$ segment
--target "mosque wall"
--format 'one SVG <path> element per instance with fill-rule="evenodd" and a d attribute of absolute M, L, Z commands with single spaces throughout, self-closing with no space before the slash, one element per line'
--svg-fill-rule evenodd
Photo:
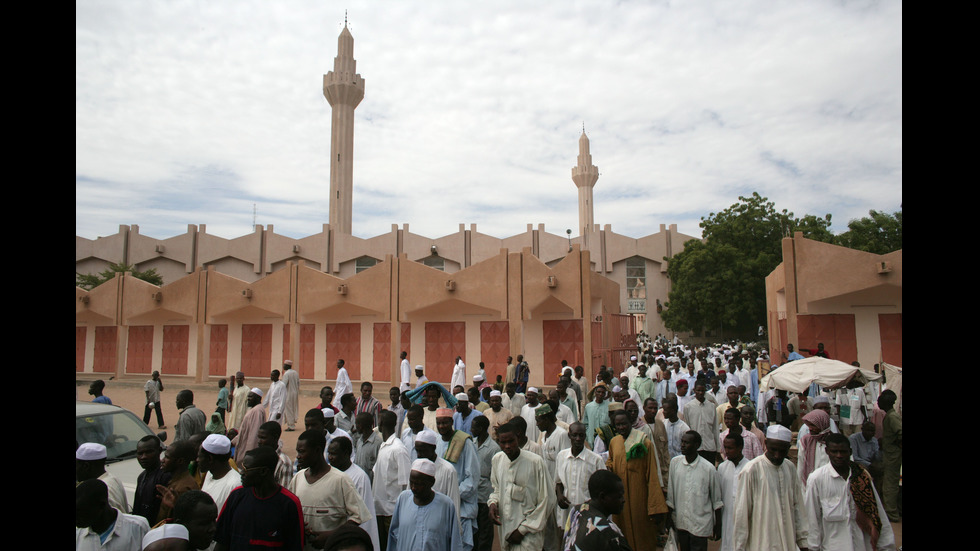
<path fill-rule="evenodd" d="M 878 255 L 807 239 L 798 231 L 795 236 L 782 239 L 783 261 L 766 279 L 769 343 L 773 359 L 780 358 L 789 342 L 802 349 L 816 349 L 818 343 L 823 342 L 831 358 L 849 362 L 856 360 L 865 368 L 883 360 L 901 366 L 902 250 Z"/>
<path fill-rule="evenodd" d="M 462 355 L 470 378 L 483 360 L 490 380 L 505 372 L 506 356 L 524 354 L 532 369 L 532 385 L 553 384 L 561 358 L 592 371 L 592 348 L 612 346 L 612 331 L 608 341 L 593 342 L 588 321 L 619 312 L 619 285 L 590 269 L 590 253 L 575 246 L 551 268 L 525 248 L 519 253 L 500 248 L 495 255 L 450 274 L 418 263 L 407 255 L 386 254 L 378 264 L 345 278 L 288 260 L 283 268 L 251 281 L 220 272 L 213 264 L 157 287 L 124 273 L 90 291 L 76 288 L 76 372 L 140 375 L 156 370 L 168 375 L 186 375 L 198 381 L 229 376 L 240 370 L 250 377 L 266 377 L 286 359 L 293 359 L 303 380 L 331 381 L 336 377 L 336 361 L 342 357 L 353 381 L 397 382 L 400 351 L 407 350 L 411 365 L 425 364 L 428 378 L 448 383 L 455 355 Z"/>

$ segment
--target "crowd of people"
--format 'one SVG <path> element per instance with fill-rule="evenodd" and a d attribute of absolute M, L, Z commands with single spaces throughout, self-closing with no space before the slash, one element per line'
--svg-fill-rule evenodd
<path fill-rule="evenodd" d="M 426 379 L 423 365 L 412 367 L 402 352 L 399 384 L 388 389 L 387 404 L 375 397 L 373 383 L 364 381 L 356 396 L 342 360 L 338 361 L 336 383 L 320 390 L 320 404 L 299 417 L 299 377 L 289 361 L 271 373 L 269 388 L 247 387 L 240 371 L 230 385 L 220 382 L 216 408 L 210 419 L 195 405 L 192 390 L 178 391 L 175 438 L 166 448 L 156 435 L 140 440 L 136 456 L 142 469 L 133 503 L 127 503 L 120 481 L 104 470 L 105 446 L 86 442 L 76 449 L 76 549 L 185 549 L 470 550 L 491 551 L 495 540 L 503 551 L 706 549 L 709 540 L 720 541 L 721 549 L 896 549 L 891 523 L 900 521 L 901 418 L 895 393 L 878 383 L 834 389 L 814 387 L 796 395 L 759 388 L 759 369 L 803 358 L 791 347 L 778 358 L 739 345 L 698 348 L 640 334 L 636 353 L 618 374 L 603 365 L 594 379 L 563 361 L 552 390 L 528 386 L 530 368 L 522 356 L 507 359 L 506 373 L 489 382 L 482 364 L 470 382 L 461 358 L 457 358 L 449 385 Z M 159 428 L 166 428 L 158 405 L 163 386 L 156 372 L 146 386 L 145 423 L 155 410 Z M 282 432 L 300 430 L 293 459 L 283 451 Z M 107 401 L 100 386 L 93 383 L 94 401 Z M 828 355 L 822 345 L 810 354 Z"/>

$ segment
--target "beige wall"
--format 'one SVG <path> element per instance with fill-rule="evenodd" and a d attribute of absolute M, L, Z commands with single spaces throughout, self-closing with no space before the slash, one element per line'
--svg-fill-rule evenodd
<path fill-rule="evenodd" d="M 342 234 L 324 224 L 320 233 L 296 239 L 275 233 L 273 226 L 256 226 L 253 233 L 229 239 L 208 234 L 205 225 L 188 225 L 188 233 L 164 239 L 155 239 L 139 234 L 139 226 L 121 226 L 118 234 L 91 240 L 76 236 L 76 272 L 95 273 L 105 269 L 109 262 L 128 262 L 140 270 L 156 268 L 167 284 L 183 278 L 198 268 L 210 268 L 244 282 L 253 282 L 282 270 L 291 262 L 344 279 L 355 276 L 355 260 L 365 255 L 381 261 L 388 255 L 395 257 L 405 255 L 409 261 L 420 261 L 432 255 L 431 247 L 435 244 L 437 254 L 445 260 L 445 273 L 451 274 L 496 257 L 501 249 L 522 250 L 526 248 L 546 265 L 556 267 L 568 253 L 567 235 L 547 233 L 543 224 L 528 224 L 525 232 L 504 238 L 497 238 L 479 232 L 476 224 L 460 225 L 458 232 L 435 238 L 411 233 L 408 224 L 392 225 L 390 232 L 368 238 Z M 694 237 L 678 233 L 675 225 L 661 225 L 658 233 L 636 238 L 614 233 L 610 225 L 595 226 L 591 236 L 590 269 L 618 283 L 621 289 L 619 303 L 622 312 L 627 312 L 625 260 L 636 255 L 646 259 L 648 292 L 645 330 L 651 334 L 669 334 L 656 311 L 656 301 L 667 302 L 670 284 L 666 276 L 667 263 L 662 259 L 682 250 L 684 243 Z M 575 236 L 571 242 L 579 246 L 584 239 Z"/>
<path fill-rule="evenodd" d="M 798 231 L 794 237 L 783 239 L 783 261 L 766 279 L 767 311 L 770 348 L 782 350 L 781 342 L 798 343 L 797 315 L 846 314 L 854 316 L 859 361 L 863 367 L 878 363 L 881 348 L 878 315 L 902 313 L 902 250 L 878 255 L 806 239 Z M 779 341 L 779 320 L 786 320 L 785 340 Z"/>
<path fill-rule="evenodd" d="M 125 375 L 128 333 L 130 325 L 154 326 L 152 369 L 161 369 L 163 325 L 189 325 L 188 374 L 197 380 L 233 374 L 241 366 L 242 328 L 243 324 L 267 324 L 272 326 L 272 351 L 269 371 L 283 362 L 283 325 L 291 324 L 291 342 L 285 345 L 294 360 L 298 359 L 299 325 L 315 324 L 315 351 L 325 351 L 326 323 L 357 323 L 360 327 L 360 379 L 372 379 L 375 322 L 407 322 L 412 324 L 411 363 L 425 363 L 425 323 L 435 321 L 464 322 L 468 378 L 476 372 L 481 356 L 481 321 L 507 320 L 510 325 L 511 355 L 524 354 L 532 367 L 531 384 L 553 384 L 542 379 L 543 350 L 542 319 L 582 319 L 585 332 L 582 347 L 588 357 L 592 346 L 588 324 L 595 314 L 618 311 L 619 284 L 590 270 L 590 254 L 576 246 L 551 268 L 532 254 L 529 246 L 517 254 L 500 248 L 495 255 L 453 273 L 438 271 L 411 260 L 407 253 L 400 256 L 385 255 L 381 263 L 361 273 L 344 278 L 288 261 L 285 268 L 249 282 L 221 272 L 213 265 L 158 287 L 123 274 L 89 292 L 76 288 L 76 326 L 89 328 L 84 343 L 76 343 L 86 350 L 81 372 L 92 372 L 95 326 L 118 327 L 118 357 L 116 375 Z M 208 373 L 211 326 L 228 325 L 226 368 L 223 373 Z M 330 380 L 336 374 L 321 352 L 314 352 L 314 380 Z M 397 333 L 393 332 L 390 374 L 396 377 L 399 345 Z M 447 290 L 447 280 L 453 280 L 456 290 Z M 549 286 L 548 277 L 557 278 L 557 286 Z M 346 295 L 337 291 L 346 285 Z"/>

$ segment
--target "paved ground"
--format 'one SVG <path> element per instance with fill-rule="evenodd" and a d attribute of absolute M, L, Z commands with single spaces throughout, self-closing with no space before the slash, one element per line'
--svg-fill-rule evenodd
<path fill-rule="evenodd" d="M 193 382 L 190 378 L 172 377 L 163 378 L 164 389 L 161 400 L 168 439 L 172 439 L 178 414 L 174 399 L 178 391 L 186 388 L 194 392 L 195 404 L 208 415 L 214 411 L 218 390 L 217 383 L 202 384 Z M 117 405 L 126 408 L 142 419 L 145 402 L 145 397 L 142 388 L 146 378 L 128 378 L 121 380 L 106 380 L 107 386 L 104 393 Z M 285 452 L 291 457 L 295 457 L 295 447 L 299 434 L 303 431 L 302 418 L 307 410 L 319 405 L 319 389 L 324 385 L 320 383 L 303 382 L 301 386 L 299 409 L 300 420 L 294 432 L 283 432 L 282 437 Z M 98 377 L 86 373 L 85 379 L 76 379 L 76 399 L 87 401 L 92 399 L 87 393 L 90 382 Z M 389 385 L 383 383 L 375 386 L 376 394 L 383 404 L 388 405 L 387 392 Z M 247 385 L 267 390 L 270 383 L 269 379 L 259 379 L 251 378 L 246 380 Z M 893 523 L 897 548 L 902 546 L 902 523 Z M 155 413 L 151 416 L 150 429 L 158 433 Z M 709 542 L 708 551 L 717 551 L 720 547 L 718 542 Z M 499 551 L 499 544 L 495 538 L 494 551 Z"/>

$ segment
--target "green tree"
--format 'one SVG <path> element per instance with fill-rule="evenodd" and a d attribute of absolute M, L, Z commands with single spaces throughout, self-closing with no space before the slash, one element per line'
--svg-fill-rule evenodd
<path fill-rule="evenodd" d="M 868 217 L 852 220 L 848 224 L 848 231 L 836 236 L 835 243 L 839 245 L 876 254 L 885 254 L 902 249 L 902 210 L 891 214 L 870 209 Z"/>
<path fill-rule="evenodd" d="M 787 210 L 777 211 L 774 204 L 756 192 L 749 197 L 739 197 L 739 202 L 720 212 L 702 218 L 703 241 L 689 241 L 682 252 L 669 259 L 667 272 L 673 286 L 662 316 L 666 326 L 672 330 L 685 331 L 718 330 L 725 337 L 750 337 L 756 335 L 756 328 L 766 321 L 765 277 L 782 261 L 781 239 L 800 231 L 808 238 L 831 243 L 835 236 L 830 232 L 831 214 L 820 217 L 809 214 L 800 219 Z"/>
<path fill-rule="evenodd" d="M 90 290 L 107 281 L 114 278 L 116 273 L 125 272 L 130 272 L 132 276 L 155 285 L 159 286 L 163 284 L 163 278 L 157 272 L 155 268 L 144 271 L 137 271 L 134 266 L 122 263 L 118 264 L 114 263 L 110 263 L 108 267 L 98 274 L 83 274 L 76 272 L 76 286 L 88 290 Z"/>

